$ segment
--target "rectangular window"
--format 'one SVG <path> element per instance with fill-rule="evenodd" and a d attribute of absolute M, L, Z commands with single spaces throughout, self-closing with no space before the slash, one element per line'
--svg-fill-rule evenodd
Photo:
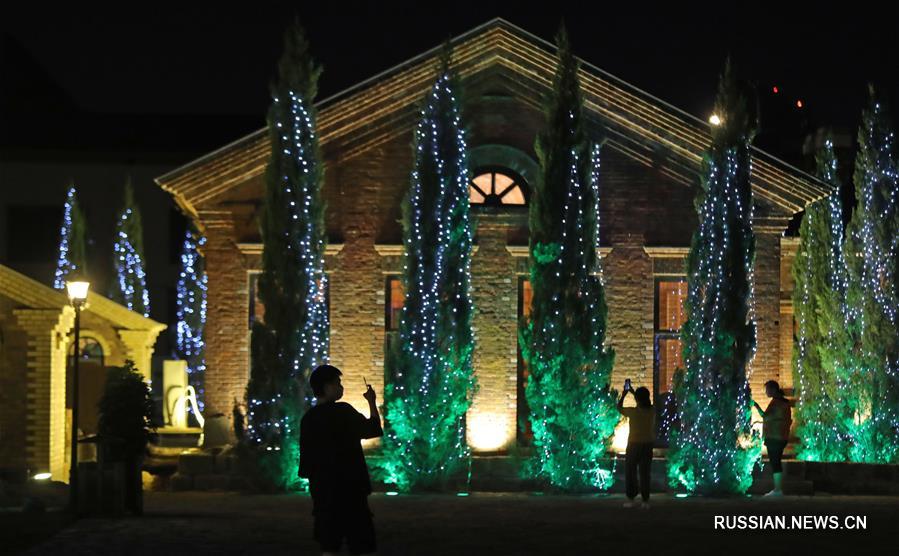
<path fill-rule="evenodd" d="M 516 341 L 518 366 L 517 381 L 517 438 L 519 445 L 528 446 L 532 443 L 533 435 L 530 420 L 530 413 L 525 391 L 529 374 L 526 361 L 524 360 L 519 342 Z M 518 291 L 518 323 L 530 316 L 533 292 L 529 279 L 523 276 L 519 278 Z"/>
<path fill-rule="evenodd" d="M 262 272 L 254 271 L 249 274 L 248 297 L 249 305 L 248 309 L 249 319 L 249 328 L 251 328 L 256 321 L 264 322 L 265 310 L 265 306 L 259 295 L 259 289 L 258 282 Z M 325 280 L 324 297 L 325 311 L 330 323 L 330 279 Z"/>
<path fill-rule="evenodd" d="M 400 319 L 404 301 L 404 292 L 401 278 L 398 276 L 389 276 L 386 278 L 385 299 L 385 330 L 388 332 L 394 332 L 399 330 Z"/>
<path fill-rule="evenodd" d="M 686 319 L 684 308 L 688 290 L 685 279 L 664 278 L 656 281 L 654 332 L 655 332 L 655 375 L 654 386 L 657 401 L 662 395 L 672 392 L 674 374 L 677 369 L 683 367 L 682 350 L 682 343 L 679 336 L 680 329 Z"/>

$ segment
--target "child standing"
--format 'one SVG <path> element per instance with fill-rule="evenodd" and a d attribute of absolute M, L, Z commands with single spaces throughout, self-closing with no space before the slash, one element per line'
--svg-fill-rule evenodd
<path fill-rule="evenodd" d="M 314 535 L 325 555 L 339 553 L 345 538 L 351 554 L 373 554 L 376 550 L 375 532 L 367 499 L 372 490 L 367 467 L 361 445 L 360 439 L 380 437 L 383 433 L 374 390 L 369 385 L 363 396 L 368 401 L 370 416 L 366 418 L 347 403 L 337 401 L 343 397 L 343 387 L 340 380 L 341 370 L 329 365 L 322 365 L 315 369 L 309 379 L 317 403 L 302 417 L 300 431 L 300 459 L 299 476 L 308 478 L 313 505 Z"/>

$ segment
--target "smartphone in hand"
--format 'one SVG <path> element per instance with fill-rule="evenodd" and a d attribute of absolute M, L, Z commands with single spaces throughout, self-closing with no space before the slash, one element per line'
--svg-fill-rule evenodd
<path fill-rule="evenodd" d="M 631 380 L 632 379 L 628 378 L 625 380 L 625 384 L 624 387 L 625 391 L 630 391 L 632 388 L 631 384 Z"/>

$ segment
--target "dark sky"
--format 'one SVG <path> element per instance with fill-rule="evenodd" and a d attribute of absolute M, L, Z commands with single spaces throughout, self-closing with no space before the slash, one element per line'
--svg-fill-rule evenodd
<path fill-rule="evenodd" d="M 324 67 L 320 99 L 401 62 L 495 16 L 501 16 L 543 38 L 550 39 L 564 16 L 578 56 L 689 112 L 706 116 L 725 56 L 731 54 L 741 76 L 756 83 L 763 98 L 763 129 L 778 133 L 788 119 L 786 135 L 800 126 L 827 124 L 853 129 L 857 124 L 868 80 L 887 88 L 895 106 L 899 89 L 899 7 L 860 2 L 841 2 L 830 8 L 826 3 L 672 2 L 581 2 L 499 3 L 421 2 L 417 3 L 310 1 L 286 3 L 167 4 L 163 2 L 122 4 L 116 9 L 92 8 L 86 3 L 31 3 L 0 15 L 0 30 L 4 34 L 3 119 L 8 129 L 50 125 L 44 111 L 60 110 L 63 95 L 71 99 L 71 109 L 111 118 L 121 114 L 154 116 L 137 120 L 164 136 L 166 117 L 199 116 L 187 137 L 179 130 L 178 137 L 188 149 L 221 145 L 262 126 L 268 101 L 267 86 L 279 53 L 283 29 L 296 13 L 307 28 L 314 53 Z M 59 87 L 59 95 L 34 93 L 35 67 Z M 805 104 L 802 111 L 791 108 L 798 98 Z M 775 84 L 781 92 L 775 99 L 770 92 Z"/>

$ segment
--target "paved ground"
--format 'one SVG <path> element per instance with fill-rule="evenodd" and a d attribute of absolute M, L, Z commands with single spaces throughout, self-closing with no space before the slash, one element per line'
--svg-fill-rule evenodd
<path fill-rule="evenodd" d="M 546 496 L 522 494 L 475 494 L 468 497 L 444 496 L 372 496 L 371 503 L 378 531 L 381 555 L 520 555 L 603 554 L 627 550 L 664 554 L 687 549 L 693 554 L 753 551 L 759 553 L 829 554 L 842 547 L 861 549 L 894 547 L 899 536 L 896 517 L 899 506 L 898 497 L 788 497 L 778 500 L 756 498 L 718 499 L 655 497 L 649 510 L 622 508 L 622 496 Z M 311 537 L 311 501 L 305 496 L 244 495 L 231 493 L 147 493 L 144 518 L 80 519 L 24 553 L 31 555 L 84 555 L 103 554 L 135 556 L 207 555 L 313 555 L 319 553 Z M 839 516 L 858 515 L 867 517 L 866 530 L 742 531 L 714 530 L 715 515 L 786 516 L 788 525 L 794 515 Z M 13 523 L 0 514 L 4 529 Z"/>

